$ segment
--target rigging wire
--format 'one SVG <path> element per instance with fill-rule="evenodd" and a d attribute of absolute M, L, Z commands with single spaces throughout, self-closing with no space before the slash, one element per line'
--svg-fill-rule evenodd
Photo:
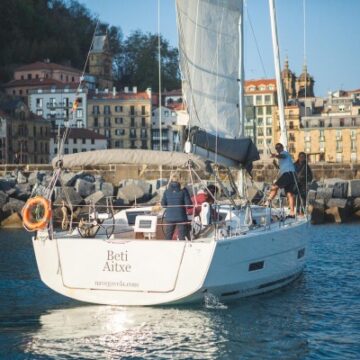
<path fill-rule="evenodd" d="M 161 43 L 160 22 L 160 0 L 158 0 L 157 4 L 158 6 L 157 22 L 158 38 L 158 74 L 159 96 L 159 123 L 160 147 L 160 151 L 162 151 L 163 150 L 162 145 L 162 92 L 161 71 Z M 162 180 L 162 165 L 160 165 L 160 177 Z"/>
<path fill-rule="evenodd" d="M 264 77 L 267 78 L 267 75 L 263 60 L 257 39 L 255 33 L 251 19 L 249 11 L 247 6 L 247 2 L 245 2 L 245 4 L 246 12 L 252 35 L 254 40 L 257 51 L 261 64 L 262 69 L 264 74 Z"/>
<path fill-rule="evenodd" d="M 75 120 L 75 112 L 77 108 L 78 104 L 78 96 L 80 92 L 82 89 L 82 82 L 84 81 L 84 77 L 89 58 L 94 42 L 96 33 L 99 25 L 99 19 L 97 19 L 95 29 L 93 34 L 92 39 L 86 58 L 83 68 L 82 73 L 79 79 L 79 83 L 75 94 L 75 98 L 71 112 L 72 113 L 72 117 L 73 123 Z M 61 142 L 59 145 L 59 159 L 60 161 L 63 157 L 64 153 L 64 148 L 65 142 L 71 130 L 70 125 L 70 121 L 68 121 L 68 123 L 64 130 Z"/>
<path fill-rule="evenodd" d="M 306 0 L 303 0 L 303 45 L 304 61 L 305 66 L 307 61 L 306 56 Z M 306 68 L 305 75 L 305 100 L 307 96 L 307 70 Z"/>

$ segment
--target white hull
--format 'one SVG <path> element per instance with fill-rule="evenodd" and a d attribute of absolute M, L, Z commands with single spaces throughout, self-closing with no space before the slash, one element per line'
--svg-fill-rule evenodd
<path fill-rule="evenodd" d="M 220 240 L 209 238 L 189 242 L 185 241 L 114 239 L 103 237 L 85 239 L 68 235 L 58 236 L 53 240 L 48 238 L 47 232 L 39 233 L 33 243 L 39 270 L 42 281 L 53 290 L 71 298 L 86 302 L 101 304 L 135 306 L 169 304 L 179 304 L 203 301 L 205 294 L 214 294 L 222 301 L 231 300 L 270 291 L 285 285 L 295 279 L 303 270 L 307 253 L 307 242 L 303 232 L 308 223 L 304 220 L 283 225 L 273 224 L 269 230 L 259 229 L 242 235 Z"/>

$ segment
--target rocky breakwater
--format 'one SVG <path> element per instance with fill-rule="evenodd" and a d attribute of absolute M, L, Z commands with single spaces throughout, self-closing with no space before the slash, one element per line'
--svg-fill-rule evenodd
<path fill-rule="evenodd" d="M 34 171 L 27 175 L 20 171 L 13 171 L 13 172 L 0 178 L 0 215 L 1 227 L 13 228 L 22 227 L 21 211 L 27 200 L 31 195 L 33 191 L 36 193 L 40 193 L 46 189 L 46 184 L 48 184 L 51 178 L 51 173 L 44 171 Z"/>
<path fill-rule="evenodd" d="M 360 220 L 360 180 L 356 179 L 352 180 L 346 180 L 335 178 L 331 178 L 320 182 L 314 182 L 310 187 L 308 194 L 308 203 L 310 204 L 311 212 L 311 220 L 313 224 L 319 224 L 332 222 L 339 223 L 347 222 L 356 220 Z"/>
<path fill-rule="evenodd" d="M 89 207 L 95 205 L 99 211 L 106 211 L 111 203 L 114 210 L 118 211 L 123 208 L 129 207 L 135 204 L 155 203 L 160 200 L 160 192 L 166 180 L 153 180 L 149 181 L 141 180 L 122 180 L 117 184 L 106 182 L 102 176 L 91 174 L 85 171 L 75 172 L 64 172 L 55 185 L 52 198 L 53 208 L 53 215 L 55 227 L 60 225 L 64 218 L 63 213 L 63 207 L 67 207 L 67 212 L 69 215 L 71 206 L 74 213 L 73 221 L 78 221 L 89 214 Z M 46 171 L 35 171 L 27 174 L 20 171 L 16 171 L 1 178 L 0 179 L 0 215 L 1 227 L 8 227 L 17 228 L 22 226 L 21 211 L 26 202 L 29 197 L 39 195 L 44 195 L 52 177 L 52 172 Z"/>

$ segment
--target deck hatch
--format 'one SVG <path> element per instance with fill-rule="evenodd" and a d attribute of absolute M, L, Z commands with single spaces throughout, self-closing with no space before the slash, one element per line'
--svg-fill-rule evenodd
<path fill-rule="evenodd" d="M 259 262 L 250 263 L 249 266 L 249 271 L 254 271 L 262 269 L 264 266 L 264 261 L 257 261 Z"/>

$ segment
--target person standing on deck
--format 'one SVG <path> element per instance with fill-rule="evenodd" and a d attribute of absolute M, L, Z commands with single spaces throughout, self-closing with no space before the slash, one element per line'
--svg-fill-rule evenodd
<path fill-rule="evenodd" d="M 172 176 L 172 177 L 167 189 L 164 191 L 163 197 L 161 201 L 161 205 L 165 207 L 165 224 L 164 226 L 165 238 L 171 240 L 173 237 L 176 227 L 178 230 L 178 236 L 179 240 L 185 240 L 185 237 L 189 237 L 189 227 L 186 209 L 193 204 L 192 203 L 188 190 L 185 188 L 181 189 L 180 184 L 176 175 Z"/>
<path fill-rule="evenodd" d="M 294 190 L 296 178 L 295 177 L 295 168 L 290 154 L 286 151 L 281 143 L 276 143 L 275 148 L 278 154 L 271 154 L 271 158 L 277 158 L 279 161 L 279 177 L 277 181 L 272 185 L 268 201 L 272 201 L 275 197 L 277 193 L 279 188 L 284 189 L 287 197 L 290 209 L 290 213 L 288 217 L 293 219 L 295 215 L 295 211 L 294 207 L 295 203 Z"/>
<path fill-rule="evenodd" d="M 313 178 L 313 175 L 311 169 L 308 164 L 306 154 L 303 152 L 299 152 L 297 161 L 294 164 L 297 177 L 298 187 L 298 207 L 300 210 L 300 214 L 303 214 L 303 209 L 306 205 L 307 189 L 307 184 L 311 182 Z"/>

